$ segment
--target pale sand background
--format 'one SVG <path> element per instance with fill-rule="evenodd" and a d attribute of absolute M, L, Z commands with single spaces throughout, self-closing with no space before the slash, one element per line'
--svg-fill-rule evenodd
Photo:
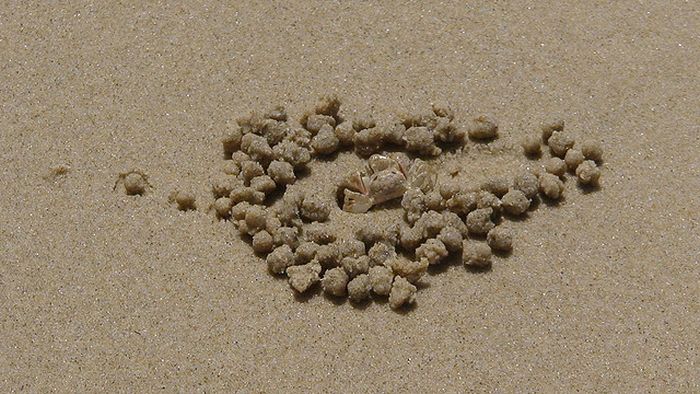
<path fill-rule="evenodd" d="M 699 108 L 700 8 L 697 2 L 658 1 L 644 2 L 528 2 L 451 4 L 343 3 L 299 1 L 224 7 L 190 2 L 176 6 L 115 3 L 42 5 L 5 1 L 0 8 L 0 156 L 1 173 L 0 211 L 0 391 L 231 391 L 398 391 L 533 390 L 700 391 L 700 264 L 700 112 Z M 167 204 L 167 195 L 177 183 L 189 185 L 204 199 L 208 180 L 221 162 L 219 133 L 227 120 L 281 102 L 296 116 L 329 91 L 344 97 L 346 113 L 369 110 L 387 118 L 399 109 L 424 109 L 432 99 L 449 99 L 461 119 L 486 112 L 499 118 L 504 143 L 513 143 L 550 115 L 562 113 L 572 134 L 600 138 L 607 149 L 602 191 L 583 195 L 570 181 L 561 207 L 542 206 L 528 221 L 513 224 L 517 235 L 513 256 L 498 260 L 490 273 L 473 274 L 456 265 L 428 278 L 429 286 L 418 293 L 418 308 L 406 314 L 393 313 L 386 304 L 373 303 L 363 309 L 331 303 L 321 295 L 299 303 L 284 281 L 271 277 L 227 223 L 216 223 L 202 210 L 183 214 Z M 146 172 L 157 189 L 145 197 L 128 197 L 112 189 L 117 174 L 134 167 Z M 43 180 L 50 167 L 65 164 L 73 169 L 61 181 Z M 485 159 L 464 158 L 462 167 L 477 174 Z M 504 169 L 522 162 L 522 156 L 511 153 Z"/>

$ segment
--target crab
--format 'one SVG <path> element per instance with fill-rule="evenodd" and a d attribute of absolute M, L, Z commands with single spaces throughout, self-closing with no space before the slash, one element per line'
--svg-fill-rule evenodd
<path fill-rule="evenodd" d="M 368 160 L 367 169 L 363 172 L 356 172 L 347 177 L 341 186 L 343 193 L 343 210 L 354 213 L 363 213 L 368 211 L 374 206 L 403 196 L 406 191 L 412 188 L 417 188 L 426 193 L 433 189 L 436 179 L 436 174 L 427 163 L 419 159 L 411 160 L 406 154 L 398 152 L 384 154 L 373 154 Z"/>

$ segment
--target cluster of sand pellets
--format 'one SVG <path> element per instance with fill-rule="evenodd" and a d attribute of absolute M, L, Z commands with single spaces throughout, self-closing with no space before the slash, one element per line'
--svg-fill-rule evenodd
<path fill-rule="evenodd" d="M 468 142 L 487 143 L 499 137 L 498 122 L 487 116 L 478 116 L 464 125 L 455 124 L 453 111 L 447 105 L 434 105 L 429 113 L 401 116 L 391 125 L 378 125 L 371 116 L 343 119 L 338 98 L 326 97 L 294 123 L 282 107 L 240 118 L 223 139 L 224 168 L 212 181 L 211 190 L 214 200 L 211 208 L 218 219 L 230 221 L 259 257 L 263 258 L 271 275 L 286 276 L 292 289 L 301 295 L 319 287 L 329 297 L 348 297 L 352 303 L 362 303 L 374 297 L 387 297 L 391 308 L 398 309 L 414 303 L 418 283 L 430 267 L 459 259 L 470 271 L 490 270 L 493 254 L 507 256 L 513 248 L 513 232 L 502 224 L 504 217 L 517 218 L 532 210 L 537 199 L 556 201 L 563 197 L 565 179 L 569 173 L 584 187 L 598 187 L 602 149 L 595 140 L 576 145 L 573 137 L 565 131 L 563 120 L 542 125 L 540 133 L 529 135 L 521 142 L 522 152 L 531 160 L 542 160 L 541 170 L 517 172 L 512 178 L 491 177 L 475 188 L 452 179 L 438 183 L 435 170 L 427 164 L 448 149 L 455 151 Z M 367 170 L 350 175 L 338 184 L 336 196 L 307 193 L 294 183 L 308 172 L 307 166 L 312 160 L 325 156 L 326 161 L 339 151 L 352 151 L 367 161 Z M 402 223 L 383 226 L 368 222 L 350 238 L 339 238 L 329 218 L 333 209 L 340 209 L 360 215 L 390 200 L 401 201 Z M 119 176 L 128 194 L 142 194 L 149 185 L 143 173 L 133 172 Z M 191 193 L 175 192 L 169 198 L 181 210 L 195 209 L 195 198 Z M 543 146 L 549 149 L 551 158 L 543 159 Z"/>

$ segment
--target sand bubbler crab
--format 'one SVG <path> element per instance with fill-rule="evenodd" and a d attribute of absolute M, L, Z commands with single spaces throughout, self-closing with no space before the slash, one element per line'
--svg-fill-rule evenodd
<path fill-rule="evenodd" d="M 372 207 L 394 199 L 401 198 L 408 189 L 417 188 L 425 193 L 431 191 L 435 184 L 437 176 L 430 165 L 419 159 L 411 159 L 404 153 L 396 152 L 385 154 L 375 154 L 370 157 L 365 171 L 352 173 L 341 184 L 339 190 L 343 197 L 342 209 L 348 212 L 357 213 L 363 213 L 369 211 Z"/>

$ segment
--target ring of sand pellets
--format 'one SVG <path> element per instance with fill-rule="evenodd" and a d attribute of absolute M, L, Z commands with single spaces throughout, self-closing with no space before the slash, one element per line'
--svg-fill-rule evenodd
<path fill-rule="evenodd" d="M 418 289 L 429 267 L 459 260 L 469 270 L 490 270 L 494 256 L 506 257 L 518 242 L 512 225 L 503 226 L 504 220 L 524 217 L 537 206 L 536 199 L 559 200 L 564 198 L 566 178 L 573 176 L 581 186 L 599 185 L 602 149 L 597 141 L 589 140 L 579 146 L 560 120 L 548 121 L 536 132 L 521 138 L 517 146 L 527 161 L 540 163 L 539 170 L 515 172 L 509 177 L 493 176 L 474 187 L 442 173 L 439 177 L 431 164 L 447 154 L 455 155 L 487 153 L 494 155 L 507 148 L 495 144 L 502 132 L 495 118 L 483 114 L 465 122 L 456 121 L 454 112 L 448 105 L 435 104 L 425 113 L 399 115 L 394 123 L 381 123 L 368 113 L 348 119 L 342 114 L 340 100 L 331 96 L 323 98 L 295 122 L 282 105 L 238 119 L 222 139 L 224 161 L 220 171 L 211 181 L 212 211 L 217 219 L 230 222 L 264 263 L 270 274 L 286 278 L 294 292 L 312 294 L 323 292 L 329 298 L 348 298 L 353 305 L 364 303 L 373 298 L 385 298 L 392 309 L 402 309 L 415 303 Z M 296 183 L 308 175 L 310 162 L 332 162 L 339 152 L 352 152 L 367 163 L 366 168 L 339 182 L 336 195 L 308 193 Z M 392 202 L 401 210 L 401 223 L 364 225 L 350 237 L 338 236 L 332 217 L 340 217 L 334 213 L 342 209 L 352 215 L 365 215 Z M 180 210 L 194 209 L 194 201 L 188 193 L 172 196 Z"/>

